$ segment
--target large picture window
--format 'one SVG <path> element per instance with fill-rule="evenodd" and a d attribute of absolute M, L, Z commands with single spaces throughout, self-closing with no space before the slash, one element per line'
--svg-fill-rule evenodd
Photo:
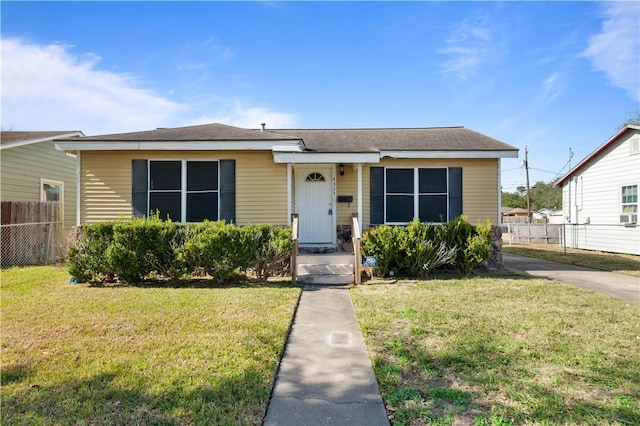
<path fill-rule="evenodd" d="M 384 194 L 385 206 L 385 223 L 407 223 L 415 218 L 419 218 L 421 222 L 440 223 L 449 221 L 449 181 L 447 168 L 385 168 L 385 190 Z"/>
<path fill-rule="evenodd" d="M 158 211 L 160 218 L 183 222 L 199 222 L 205 220 L 219 220 L 219 166 L 218 161 L 201 161 L 171 160 L 169 161 L 149 161 L 149 191 L 148 212 Z"/>

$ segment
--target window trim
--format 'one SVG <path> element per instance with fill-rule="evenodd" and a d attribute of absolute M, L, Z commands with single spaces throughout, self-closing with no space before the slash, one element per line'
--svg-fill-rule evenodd
<path fill-rule="evenodd" d="M 639 185 L 636 183 L 632 184 L 620 185 L 619 195 L 620 209 L 620 215 L 631 214 L 637 214 L 639 213 L 638 209 L 639 205 L 638 194 Z M 623 188 L 629 188 L 634 186 L 636 189 L 636 201 L 632 203 L 625 203 L 623 200 Z M 624 206 L 635 206 L 635 212 L 624 212 Z"/>
<path fill-rule="evenodd" d="M 387 195 L 409 195 L 407 194 L 403 194 L 387 193 L 387 169 L 413 169 L 413 195 L 412 193 L 414 207 L 413 212 L 413 219 L 419 218 L 420 210 L 420 195 L 446 195 L 446 207 L 445 222 L 424 222 L 422 223 L 435 224 L 441 224 L 448 223 L 450 212 L 450 194 L 451 192 L 449 171 L 450 167 L 434 166 L 421 167 L 417 166 L 405 166 L 387 167 L 384 168 L 383 210 L 383 219 L 385 224 L 394 225 L 405 225 L 411 222 L 392 222 L 387 220 Z M 421 193 L 419 185 L 419 169 L 442 169 L 446 170 L 446 193 Z"/>
<path fill-rule="evenodd" d="M 45 192 L 43 187 L 45 183 L 52 186 L 60 186 L 60 199 L 59 201 L 62 205 L 64 202 L 64 182 L 52 179 L 40 178 L 40 202 L 47 202 Z"/>
<path fill-rule="evenodd" d="M 220 220 L 221 214 L 221 167 L 219 158 L 198 158 L 194 159 L 174 158 L 159 158 L 157 159 L 148 159 L 147 176 L 147 208 L 146 215 L 149 216 L 150 212 L 150 196 L 152 192 L 178 192 L 174 190 L 158 190 L 156 191 L 151 189 L 151 162 L 161 162 L 180 161 L 181 165 L 180 197 L 181 207 L 180 205 L 181 213 L 180 223 L 189 223 L 186 221 L 187 215 L 187 194 L 202 192 L 204 191 L 187 191 L 187 163 L 192 162 L 216 162 L 218 166 L 217 169 L 217 176 L 218 188 L 214 191 L 207 191 L 217 193 L 217 220 Z"/>

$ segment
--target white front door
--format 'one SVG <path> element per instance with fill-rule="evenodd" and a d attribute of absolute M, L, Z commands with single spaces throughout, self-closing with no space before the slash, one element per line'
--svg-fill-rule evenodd
<path fill-rule="evenodd" d="M 299 239 L 301 244 L 333 244 L 334 228 L 334 213 L 332 188 L 333 168 L 329 167 L 320 167 L 308 168 L 296 168 L 296 189 L 295 198 L 296 210 L 299 215 Z"/>

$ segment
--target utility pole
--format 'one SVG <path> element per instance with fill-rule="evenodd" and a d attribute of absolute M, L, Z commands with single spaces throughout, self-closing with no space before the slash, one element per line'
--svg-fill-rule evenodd
<path fill-rule="evenodd" d="M 528 222 L 531 223 L 531 214 L 530 191 L 529 171 L 528 160 L 528 146 L 525 146 L 525 158 L 524 163 L 526 174 L 526 194 L 527 206 L 528 218 Z"/>
<path fill-rule="evenodd" d="M 568 190 L 568 202 L 567 211 L 565 215 L 567 218 L 567 223 L 571 223 L 572 220 L 571 215 L 572 204 L 571 191 L 571 180 L 569 180 L 569 182 L 567 186 Z M 573 155 L 573 153 L 570 146 L 569 148 L 568 163 L 568 172 L 572 171 L 571 170 L 571 162 Z"/>

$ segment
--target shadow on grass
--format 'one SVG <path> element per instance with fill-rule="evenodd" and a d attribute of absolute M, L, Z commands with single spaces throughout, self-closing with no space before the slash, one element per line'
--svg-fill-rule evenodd
<path fill-rule="evenodd" d="M 562 264 L 566 264 L 600 270 L 612 272 L 623 270 L 640 271 L 640 256 L 634 256 L 638 259 L 629 258 L 633 255 L 625 256 L 613 253 L 603 253 L 586 250 L 581 250 L 580 252 L 570 251 L 566 253 L 561 249 L 557 250 L 550 250 L 533 247 L 521 246 L 512 246 L 504 249 L 507 253 L 537 258 Z"/>
<path fill-rule="evenodd" d="M 187 288 L 208 289 L 251 288 L 300 288 L 302 285 L 292 284 L 291 279 L 274 280 L 266 281 L 254 279 L 241 279 L 229 281 L 221 281 L 208 278 L 194 278 L 192 279 L 152 279 L 139 282 L 130 283 L 116 282 L 111 283 L 105 282 L 94 282 L 87 284 L 89 287 L 102 288 L 113 288 L 113 289 L 134 287 L 139 288 L 152 288 L 156 289 L 161 288 L 174 289 Z"/>
<path fill-rule="evenodd" d="M 457 416 L 463 423 L 486 424 L 520 424 L 524 423 L 557 424 L 635 424 L 640 417 L 640 403 L 639 394 L 640 372 L 632 361 L 627 359 L 611 359 L 605 356 L 598 360 L 593 359 L 578 368 L 570 369 L 572 376 L 568 384 L 563 382 L 564 377 L 548 382 L 541 378 L 537 363 L 529 364 L 530 360 L 541 355 L 534 353 L 523 355 L 531 347 L 509 347 L 505 339 L 481 324 L 474 325 L 465 323 L 467 329 L 463 336 L 451 335 L 447 348 L 438 351 L 425 349 L 422 344 L 414 344 L 411 336 L 397 337 L 386 342 L 382 353 L 372 361 L 387 406 L 393 408 L 395 420 L 402 424 L 426 421 L 438 424 L 453 422 Z M 581 390 L 573 394 L 565 386 L 571 386 L 573 380 Z M 589 394 L 583 391 L 589 387 Z"/>
<path fill-rule="evenodd" d="M 265 412 L 271 386 L 270 377 L 265 377 L 257 371 L 249 369 L 237 377 L 217 380 L 217 384 L 201 385 L 194 388 L 188 386 L 189 380 L 167 386 L 164 390 L 152 391 L 137 383 L 132 385 L 130 377 L 122 379 L 119 374 L 114 372 L 104 373 L 87 379 L 61 380 L 52 384 L 39 384 L 20 379 L 12 387 L 3 389 L 1 421 L 3 425 L 26 424 L 92 424 L 96 425 L 129 424 L 153 424 L 157 425 L 190 424 L 233 424 L 241 425 L 260 424 Z"/>

